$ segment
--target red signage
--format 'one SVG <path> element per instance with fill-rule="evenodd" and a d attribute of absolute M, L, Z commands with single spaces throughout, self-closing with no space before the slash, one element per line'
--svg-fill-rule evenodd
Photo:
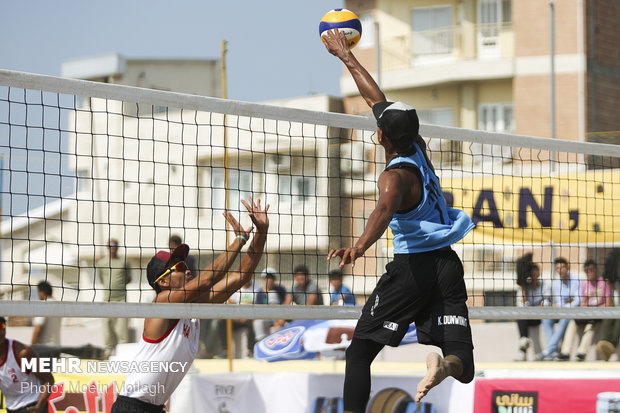
<path fill-rule="evenodd" d="M 620 379 L 489 379 L 477 378 L 475 382 L 474 405 L 474 412 L 479 413 L 510 412 L 538 413 L 551 412 L 595 412 L 599 393 L 620 391 Z"/>

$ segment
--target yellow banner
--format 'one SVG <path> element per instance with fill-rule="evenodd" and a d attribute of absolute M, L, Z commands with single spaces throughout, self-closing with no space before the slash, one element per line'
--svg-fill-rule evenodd
<path fill-rule="evenodd" d="M 620 243 L 620 170 L 607 169 L 550 176 L 503 176 L 491 175 L 482 177 L 459 179 L 442 179 L 442 188 L 448 205 L 466 211 L 476 224 L 476 228 L 464 239 L 464 243 L 487 244 L 579 243 L 585 244 Z"/>

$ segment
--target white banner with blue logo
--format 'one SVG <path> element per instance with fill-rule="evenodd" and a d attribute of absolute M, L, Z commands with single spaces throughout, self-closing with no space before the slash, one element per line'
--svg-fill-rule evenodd
<path fill-rule="evenodd" d="M 274 361 L 309 359 L 316 358 L 318 353 L 333 355 L 344 350 L 350 345 L 357 320 L 295 320 L 257 343 L 254 348 L 254 356 L 257 360 Z M 417 343 L 417 337 L 415 325 L 411 324 L 401 344 Z"/>

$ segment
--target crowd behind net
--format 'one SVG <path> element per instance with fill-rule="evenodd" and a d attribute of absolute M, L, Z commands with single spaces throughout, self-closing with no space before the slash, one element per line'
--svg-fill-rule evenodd
<path fill-rule="evenodd" d="M 227 229 L 221 212 L 227 207 L 247 226 L 250 222 L 239 200 L 253 196 L 269 203 L 271 224 L 265 254 L 254 278 L 256 288 L 262 284 L 260 273 L 266 266 L 278 270 L 277 281 L 290 292 L 294 286 L 293 268 L 304 263 L 329 304 L 328 272 L 339 264 L 325 260 L 329 249 L 354 244 L 378 198 L 376 179 L 384 167 L 384 154 L 375 139 L 376 123 L 369 117 L 299 110 L 0 70 L 0 148 L 2 167 L 2 231 L 0 289 L 0 313 L 7 315 L 48 315 L 102 317 L 124 316 L 288 318 L 355 318 L 392 256 L 390 231 L 358 262 L 352 275 L 350 265 L 344 268 L 344 282 L 356 294 L 358 306 L 193 305 L 151 304 L 154 294 L 146 279 L 146 263 L 159 250 L 167 250 L 170 235 L 180 235 L 202 268 L 225 248 Z M 545 280 L 557 279 L 552 262 L 559 257 L 567 258 L 573 275 L 584 279 L 583 263 L 592 258 L 603 276 L 605 260 L 620 244 L 620 146 L 575 142 L 425 125 L 420 130 L 426 140 L 448 204 L 466 210 L 477 226 L 463 241 L 453 246 L 463 261 L 472 318 L 494 319 L 569 316 L 573 318 L 620 318 L 617 308 L 522 308 L 515 264 L 519 257 L 531 252 Z M 119 253 L 132 269 L 126 303 L 105 303 L 105 291 L 95 272 L 95 262 L 106 255 L 110 237 L 119 240 Z M 57 303 L 39 302 L 36 296 L 36 284 L 43 279 L 51 282 Z"/>

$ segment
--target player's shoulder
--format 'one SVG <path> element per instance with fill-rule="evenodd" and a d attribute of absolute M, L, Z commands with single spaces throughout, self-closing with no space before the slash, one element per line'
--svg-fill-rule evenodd
<path fill-rule="evenodd" d="M 393 185 L 411 185 L 411 180 L 417 177 L 416 171 L 418 168 L 412 164 L 408 164 L 403 167 L 398 167 L 384 170 L 379 176 L 378 181 L 378 186 Z"/>
<path fill-rule="evenodd" d="M 17 358 L 26 358 L 37 357 L 37 353 L 29 346 L 19 341 L 15 340 L 12 341 L 13 350 Z"/>

